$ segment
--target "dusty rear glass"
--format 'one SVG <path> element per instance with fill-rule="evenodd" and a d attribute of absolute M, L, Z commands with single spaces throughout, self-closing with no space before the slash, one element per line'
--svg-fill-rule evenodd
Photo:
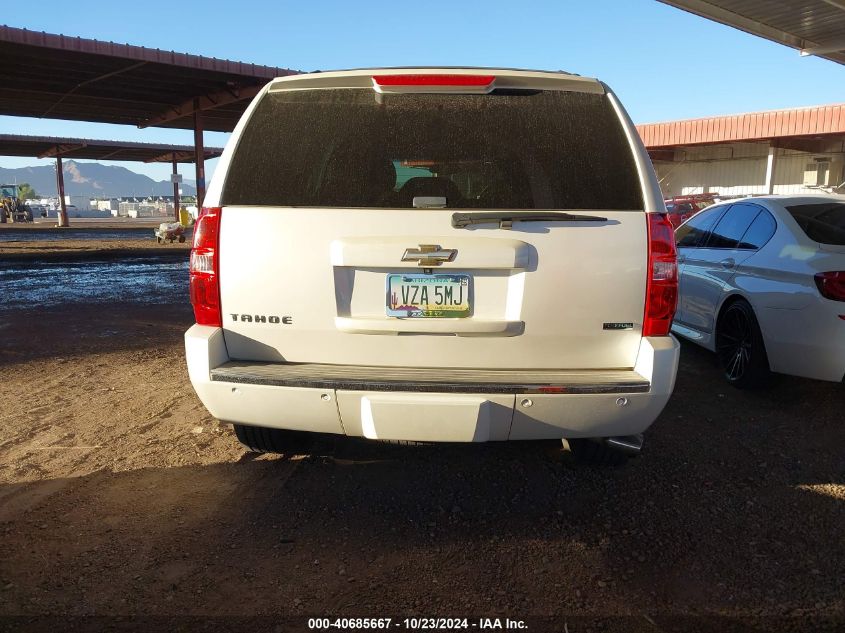
<path fill-rule="evenodd" d="M 825 203 L 788 206 L 787 209 L 807 236 L 812 240 L 821 244 L 838 245 L 845 245 L 845 203 L 830 202 Z"/>
<path fill-rule="evenodd" d="M 260 102 L 242 134 L 229 168 L 222 195 L 223 205 L 413 208 L 415 199 L 445 198 L 447 209 L 644 209 L 635 161 L 620 122 L 606 96 L 562 91 L 496 91 L 488 95 L 398 94 L 379 95 L 369 88 L 270 92 Z"/>

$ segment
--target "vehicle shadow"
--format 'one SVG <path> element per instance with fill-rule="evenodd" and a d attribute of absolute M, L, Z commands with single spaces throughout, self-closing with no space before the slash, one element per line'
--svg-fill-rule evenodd
<path fill-rule="evenodd" d="M 340 438 L 321 438 L 308 456 L 261 456 L 245 453 L 236 461 L 200 465 L 201 444 L 161 445 L 162 462 L 174 466 L 121 471 L 101 470 L 85 476 L 0 485 L 0 614 L 240 616 L 262 614 L 306 615 L 451 614 L 645 616 L 661 631 L 677 617 L 725 615 L 751 618 L 757 631 L 778 628 L 771 618 L 842 618 L 845 613 L 845 542 L 840 537 L 845 518 L 845 434 L 843 386 L 788 378 L 760 392 L 737 391 L 724 384 L 709 353 L 685 344 L 675 394 L 647 436 L 644 455 L 619 470 L 578 465 L 554 443 L 529 443 L 404 447 Z M 87 334 L 83 320 L 75 338 L 60 330 L 61 313 L 50 314 L 49 328 L 63 343 L 52 350 L 41 342 L 20 344 L 43 356 L 88 348 L 100 339 L 104 350 L 157 346 L 172 355 L 191 313 L 181 306 L 153 313 L 127 312 L 127 328 L 157 328 L 151 337 L 96 336 L 98 324 L 117 321 L 115 312 L 99 317 L 93 305 Z"/>
<path fill-rule="evenodd" d="M 727 459 L 716 449 L 679 450 L 670 437 L 622 470 L 579 466 L 548 444 L 423 447 L 396 447 L 342 439 L 303 458 L 248 456 L 235 463 L 95 473 L 81 478 L 17 484 L 0 488 L 0 558 L 3 562 L 0 614 L 175 614 L 198 615 L 425 613 L 459 613 L 615 615 L 646 614 L 658 620 L 684 614 L 760 616 L 807 615 L 842 617 L 845 588 L 845 544 L 837 538 L 845 517 L 845 503 L 824 486 L 845 483 L 841 470 L 832 480 L 824 462 L 795 464 L 788 454 L 769 454 L 765 468 L 752 453 Z"/>

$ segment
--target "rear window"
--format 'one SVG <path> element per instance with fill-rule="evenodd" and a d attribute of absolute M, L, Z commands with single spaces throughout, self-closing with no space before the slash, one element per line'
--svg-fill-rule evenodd
<path fill-rule="evenodd" d="M 777 226 L 776 222 L 769 212 L 764 209 L 760 209 L 758 214 L 739 242 L 737 248 L 742 249 L 755 250 L 761 248 L 775 233 Z"/>
<path fill-rule="evenodd" d="M 698 214 L 679 227 L 675 233 L 676 243 L 678 247 L 694 248 L 700 246 L 715 222 L 721 215 L 727 207 L 714 207 Z"/>
<path fill-rule="evenodd" d="M 833 245 L 845 245 L 845 203 L 825 203 L 790 206 L 786 208 L 807 236 L 812 240 L 819 243 Z"/>
<path fill-rule="evenodd" d="M 737 248 L 740 240 L 756 217 L 760 210 L 757 206 L 742 204 L 733 204 L 711 232 L 706 244 L 706 248 L 721 248 L 732 249 Z"/>
<path fill-rule="evenodd" d="M 495 91 L 490 95 L 378 94 L 368 89 L 269 92 L 258 105 L 240 139 L 230 165 L 222 195 L 223 205 L 413 208 L 415 198 L 445 198 L 447 209 L 572 209 L 639 210 L 644 209 L 637 170 L 628 141 L 607 96 L 561 91 Z"/>

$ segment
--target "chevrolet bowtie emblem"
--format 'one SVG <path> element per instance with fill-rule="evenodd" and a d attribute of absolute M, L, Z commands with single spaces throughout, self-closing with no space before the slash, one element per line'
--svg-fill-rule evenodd
<path fill-rule="evenodd" d="M 442 249 L 440 245 L 420 244 L 418 248 L 410 248 L 405 250 L 402 259 L 403 262 L 411 262 L 416 261 L 419 266 L 425 267 L 438 266 L 445 262 L 453 262 L 457 254 L 457 249 Z"/>

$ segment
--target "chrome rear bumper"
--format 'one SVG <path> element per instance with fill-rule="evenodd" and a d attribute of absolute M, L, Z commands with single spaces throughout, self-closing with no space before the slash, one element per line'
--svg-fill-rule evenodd
<path fill-rule="evenodd" d="M 555 394 L 580 394 L 647 393 L 651 387 L 649 381 L 634 370 L 589 371 L 533 370 L 484 370 L 462 369 L 350 366 L 303 363 L 272 363 L 229 361 L 211 370 L 210 377 L 213 382 L 218 382 L 321 389 L 442 393 Z"/>

